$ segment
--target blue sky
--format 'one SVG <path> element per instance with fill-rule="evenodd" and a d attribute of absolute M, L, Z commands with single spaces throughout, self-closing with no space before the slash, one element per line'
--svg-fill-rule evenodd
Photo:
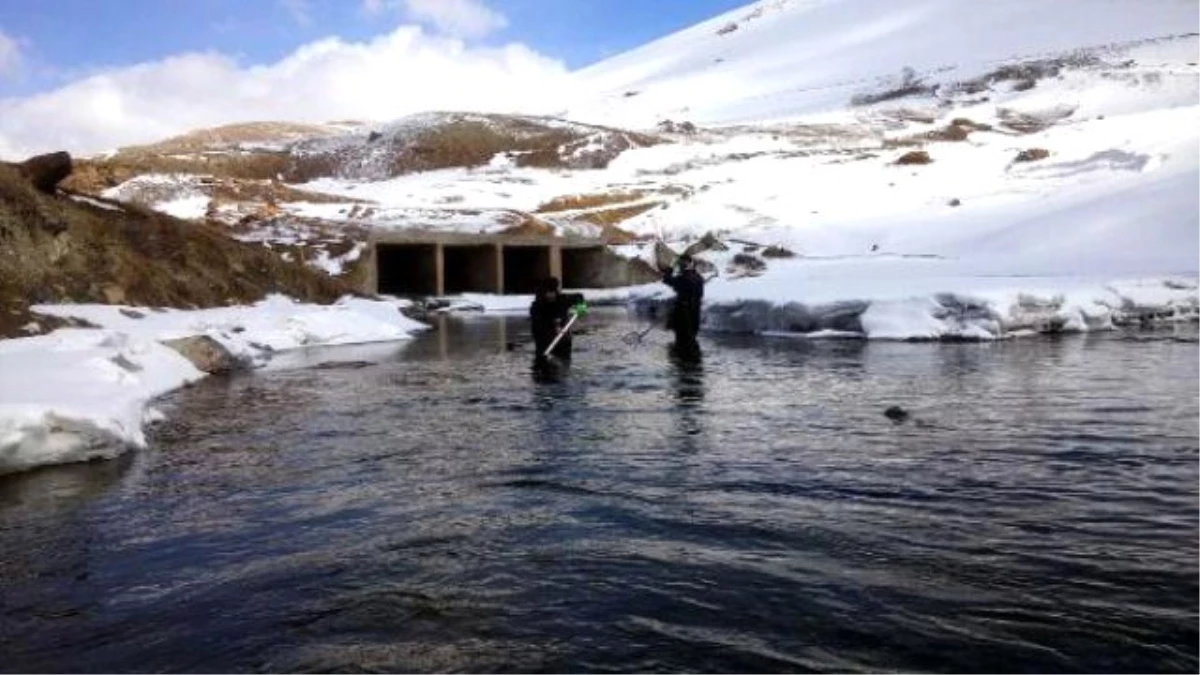
<path fill-rule="evenodd" d="M 0 0 L 0 157 L 11 158 L 59 148 L 84 154 L 157 140 L 195 129 L 256 120 L 311 122 L 348 119 L 386 121 L 433 109 L 554 114 L 566 103 L 579 83 L 569 72 L 749 3 L 744 0 Z"/>
<path fill-rule="evenodd" d="M 370 13 L 361 0 L 54 0 L 0 0 L 0 32 L 18 44 L 21 67 L 18 73 L 0 78 L 0 96 L 23 96 L 51 89 L 94 72 L 154 60 L 182 52 L 216 51 L 236 57 L 241 65 L 273 63 L 307 42 L 334 35 L 348 41 L 360 41 L 379 35 L 412 18 L 401 7 Z M 570 68 L 580 67 L 742 5 L 748 0 L 487 0 L 487 7 L 504 16 L 507 24 L 473 41 L 482 45 L 521 42 L 544 55 L 561 60 Z M 399 0 L 378 0 L 378 4 L 403 5 Z"/>

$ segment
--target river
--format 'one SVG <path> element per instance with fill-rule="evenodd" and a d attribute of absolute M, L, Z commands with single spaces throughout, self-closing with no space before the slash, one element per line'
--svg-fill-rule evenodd
<path fill-rule="evenodd" d="M 620 339 L 636 325 L 599 311 L 576 342 L 575 363 L 556 377 L 533 377 L 521 318 L 455 320 L 408 343 L 295 354 L 271 370 L 205 381 L 166 398 L 149 447 L 110 462 L 52 468 L 0 480 L 0 670 L 15 671 L 681 671 L 1196 672 L 1198 633 L 1198 353 L 1195 327 L 961 345 L 705 337 L 700 359 L 673 358 L 660 331 L 631 346 Z M 910 413 L 898 422 L 883 415 L 894 404 Z"/>

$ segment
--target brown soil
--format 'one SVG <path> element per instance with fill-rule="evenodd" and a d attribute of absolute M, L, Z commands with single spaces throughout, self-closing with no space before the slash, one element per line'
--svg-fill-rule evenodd
<path fill-rule="evenodd" d="M 265 247 L 233 241 L 219 226 L 186 222 L 130 204 L 116 211 L 74 201 L 67 195 L 54 196 L 38 193 L 12 165 L 0 164 L 0 336 L 14 336 L 28 320 L 30 303 L 82 302 L 180 307 L 208 307 L 255 301 L 274 291 L 309 301 L 328 302 L 351 290 L 347 284 L 298 263 L 288 263 Z"/>
<path fill-rule="evenodd" d="M 588 209 L 615 204 L 637 201 L 645 196 L 643 192 L 634 191 L 632 192 L 616 192 L 595 194 L 569 195 L 556 197 L 538 206 L 535 213 L 547 213 L 574 210 Z"/>
<path fill-rule="evenodd" d="M 579 214 L 575 219 L 601 226 L 616 225 L 648 211 L 661 205 L 660 201 L 642 204 L 591 211 Z"/>

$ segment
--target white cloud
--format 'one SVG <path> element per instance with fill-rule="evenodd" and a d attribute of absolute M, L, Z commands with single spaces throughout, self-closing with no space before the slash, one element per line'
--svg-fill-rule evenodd
<path fill-rule="evenodd" d="M 310 10 L 309 0 L 279 0 L 279 2 L 297 24 L 304 26 L 310 25 L 312 21 Z"/>
<path fill-rule="evenodd" d="M 7 77 L 16 75 L 22 63 L 21 45 L 19 41 L 0 31 L 0 77 Z"/>
<path fill-rule="evenodd" d="M 478 0 L 404 0 L 406 14 L 410 19 L 430 24 L 445 34 L 465 38 L 478 38 L 503 28 L 508 24 L 506 17 L 488 7 Z"/>
<path fill-rule="evenodd" d="M 466 39 L 477 39 L 508 26 L 508 20 L 503 14 L 489 7 L 480 0 L 363 0 L 361 7 L 366 15 L 375 16 L 390 10 L 399 10 L 406 19 L 431 27 L 443 34 Z"/>
<path fill-rule="evenodd" d="M 368 42 L 348 43 L 334 37 L 307 44 L 274 64 L 247 66 L 219 53 L 191 53 L 95 74 L 50 92 L 22 98 L 0 99 L 0 152 L 9 157 L 61 149 L 80 154 L 99 152 L 119 146 L 153 141 L 192 129 L 228 123 L 258 120 L 321 121 L 344 119 L 388 120 L 424 110 L 469 110 L 498 112 L 543 111 L 554 107 L 567 81 L 564 65 L 518 44 L 495 48 L 472 47 L 459 40 L 429 35 L 416 26 L 404 26 Z"/>

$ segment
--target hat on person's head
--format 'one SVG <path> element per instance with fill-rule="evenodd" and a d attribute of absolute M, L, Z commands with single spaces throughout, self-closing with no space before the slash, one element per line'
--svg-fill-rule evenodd
<path fill-rule="evenodd" d="M 679 256 L 678 260 L 681 266 L 689 266 L 694 264 L 695 262 L 691 255 L 687 254 L 683 254 Z"/>
<path fill-rule="evenodd" d="M 550 293 L 557 293 L 560 289 L 560 282 L 558 278 L 551 276 L 551 277 L 544 278 L 539 287 L 539 293 L 543 294 Z"/>

